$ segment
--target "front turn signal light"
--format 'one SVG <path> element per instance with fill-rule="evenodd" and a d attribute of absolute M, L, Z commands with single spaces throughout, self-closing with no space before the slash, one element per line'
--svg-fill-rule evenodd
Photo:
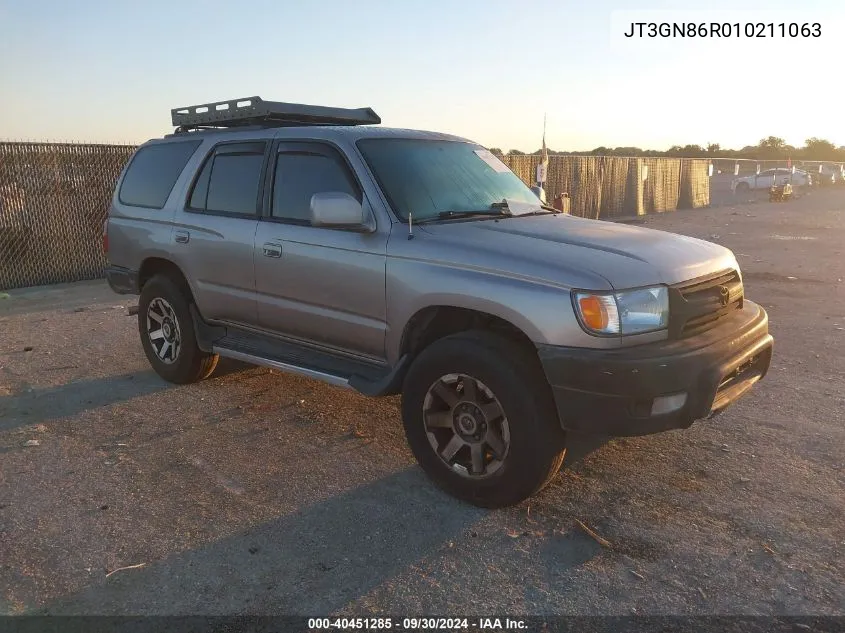
<path fill-rule="evenodd" d="M 617 305 L 613 296 L 608 294 L 584 294 L 578 293 L 576 298 L 580 319 L 585 327 L 597 333 L 610 334 L 615 334 L 619 332 L 619 322 Z"/>

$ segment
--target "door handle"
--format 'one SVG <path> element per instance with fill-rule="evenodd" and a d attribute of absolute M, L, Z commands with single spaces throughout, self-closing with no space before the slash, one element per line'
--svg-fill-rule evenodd
<path fill-rule="evenodd" d="M 263 255 L 267 257 L 277 258 L 281 257 L 282 251 L 282 247 L 279 243 L 268 242 L 263 244 Z"/>
<path fill-rule="evenodd" d="M 180 230 L 175 232 L 175 241 L 178 243 L 189 243 L 190 235 L 188 231 Z"/>

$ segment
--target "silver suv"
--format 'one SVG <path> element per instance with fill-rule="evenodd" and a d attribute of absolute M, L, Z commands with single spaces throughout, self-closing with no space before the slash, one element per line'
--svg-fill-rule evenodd
<path fill-rule="evenodd" d="M 400 394 L 403 422 L 410 447 L 429 477 L 451 494 L 483 507 L 517 504 L 544 487 L 562 466 L 568 433 L 640 435 L 684 427 L 723 410 L 767 374 L 773 350 L 766 311 L 744 297 L 741 273 L 733 253 L 719 245 L 660 231 L 569 216 L 547 206 L 491 152 L 469 140 L 438 133 L 383 128 L 372 109 L 340 109 L 264 101 L 257 97 L 172 110 L 175 133 L 141 145 L 118 179 L 104 236 L 109 262 L 106 275 L 114 292 L 140 294 L 138 320 L 141 343 L 152 367 L 166 380 L 184 384 L 209 377 L 220 355 L 305 375 L 372 396 Z"/>

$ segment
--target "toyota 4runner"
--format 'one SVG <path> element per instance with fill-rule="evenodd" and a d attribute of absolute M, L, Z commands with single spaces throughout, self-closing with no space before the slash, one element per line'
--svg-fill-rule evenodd
<path fill-rule="evenodd" d="M 444 134 L 384 128 L 373 109 L 343 109 L 264 101 L 256 97 L 173 109 L 174 133 L 138 147 L 118 180 L 105 230 L 108 282 L 116 293 L 139 294 L 138 325 L 143 350 L 158 375 L 177 384 L 208 378 L 221 356 L 308 376 L 371 396 L 399 394 L 406 437 L 417 460 L 432 480 L 456 497 L 490 508 L 516 504 L 541 489 L 562 466 L 568 432 L 635 436 L 686 427 L 723 410 L 767 374 L 773 346 L 765 310 L 745 297 L 740 269 L 732 252 L 717 244 L 656 230 L 570 216 L 547 206 L 492 153 L 472 141 Z"/>

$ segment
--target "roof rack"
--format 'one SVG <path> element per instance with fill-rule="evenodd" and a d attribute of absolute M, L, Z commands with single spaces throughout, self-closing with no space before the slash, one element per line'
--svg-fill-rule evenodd
<path fill-rule="evenodd" d="M 177 134 L 202 129 L 229 128 L 238 128 L 248 126 L 273 127 L 344 125 L 380 124 L 382 119 L 370 108 L 350 109 L 279 102 L 265 101 L 257 96 L 171 109 L 171 118 Z"/>

